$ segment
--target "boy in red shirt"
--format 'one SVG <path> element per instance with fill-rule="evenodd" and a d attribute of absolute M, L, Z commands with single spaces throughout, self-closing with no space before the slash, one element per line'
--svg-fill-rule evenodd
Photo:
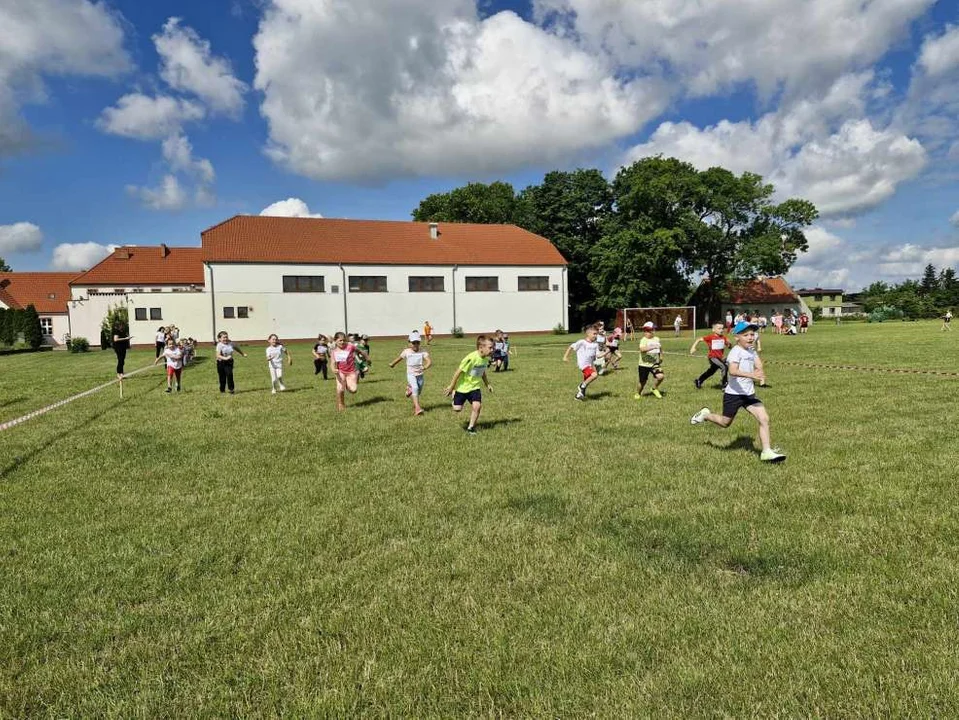
<path fill-rule="evenodd" d="M 705 381 L 718 371 L 722 373 L 722 388 L 726 387 L 728 379 L 728 367 L 724 358 L 725 349 L 732 346 L 725 336 L 725 328 L 723 323 L 713 323 L 712 328 L 712 333 L 701 338 L 696 339 L 690 349 L 690 354 L 694 355 L 700 342 L 704 343 L 708 350 L 707 358 L 709 366 L 694 382 L 697 389 L 701 389 Z"/>

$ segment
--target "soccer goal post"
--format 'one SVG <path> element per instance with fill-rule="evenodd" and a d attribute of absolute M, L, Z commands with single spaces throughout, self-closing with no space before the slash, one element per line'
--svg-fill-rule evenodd
<path fill-rule="evenodd" d="M 662 332 L 675 332 L 677 317 L 680 321 L 679 326 L 680 332 L 696 330 L 696 306 L 667 306 L 665 307 L 651 307 L 625 308 L 617 313 L 617 325 L 627 331 L 632 328 L 635 333 L 641 333 L 642 325 L 650 321 Z"/>

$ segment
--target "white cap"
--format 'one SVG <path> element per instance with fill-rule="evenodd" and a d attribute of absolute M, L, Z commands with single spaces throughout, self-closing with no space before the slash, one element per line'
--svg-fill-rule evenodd
<path fill-rule="evenodd" d="M 655 325 L 652 321 L 648 321 L 643 324 L 642 328 L 645 330 L 653 330 L 655 329 Z"/>
<path fill-rule="evenodd" d="M 410 342 L 420 342 L 421 338 L 419 333 L 410 333 L 408 340 Z"/>

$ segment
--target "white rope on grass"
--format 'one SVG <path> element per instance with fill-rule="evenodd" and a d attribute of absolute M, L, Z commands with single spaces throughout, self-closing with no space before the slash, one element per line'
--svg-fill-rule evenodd
<path fill-rule="evenodd" d="M 61 407 L 79 399 L 92 395 L 122 381 L 116 378 L 111 381 L 74 395 L 44 407 L 40 408 L 20 417 L 1 423 L 0 424 L 0 432 L 9 429 L 48 412 Z M 148 370 L 156 366 L 152 363 L 149 365 L 129 373 L 124 374 L 124 379 L 128 378 Z"/>

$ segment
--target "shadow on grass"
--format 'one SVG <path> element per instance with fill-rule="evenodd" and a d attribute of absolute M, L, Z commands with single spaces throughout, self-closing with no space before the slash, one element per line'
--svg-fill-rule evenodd
<path fill-rule="evenodd" d="M 451 401 L 442 402 L 429 404 L 421 404 L 421 406 L 424 411 L 428 411 L 440 409 L 447 409 L 452 408 Z"/>
<path fill-rule="evenodd" d="M 720 444 L 708 439 L 706 444 L 715 448 L 728 451 L 748 451 L 754 454 L 760 454 L 755 446 L 753 437 L 748 435 L 739 435 L 734 440 L 727 444 Z"/>
<path fill-rule="evenodd" d="M 598 392 L 591 392 L 587 394 L 586 399 L 587 401 L 600 399 L 614 395 L 611 391 L 600 391 Z"/>
<path fill-rule="evenodd" d="M 489 421 L 479 421 L 477 424 L 477 429 L 491 429 L 500 425 L 510 425 L 516 423 L 522 422 L 522 418 L 503 418 Z"/>
<path fill-rule="evenodd" d="M 384 402 L 390 401 L 390 398 L 383 396 L 373 396 L 375 397 L 368 398 L 352 404 L 352 407 L 363 407 L 373 405 Z"/>
<path fill-rule="evenodd" d="M 120 407 L 126 406 L 143 398 L 152 393 L 165 389 L 165 379 L 157 379 L 156 384 L 144 392 L 122 399 L 117 398 L 114 402 L 96 412 L 74 426 L 56 433 L 25 454 L 17 457 L 0 471 L 0 480 L 5 480 L 20 467 L 46 451 L 60 440 L 68 436 L 77 430 L 88 426 L 95 421 L 108 414 Z"/>
<path fill-rule="evenodd" d="M 567 515 L 568 501 L 550 493 L 543 493 L 539 494 L 529 494 L 508 499 L 505 504 L 506 508 L 527 516 L 541 520 L 550 521 L 558 521 Z"/>
<path fill-rule="evenodd" d="M 13 405 L 20 403 L 28 399 L 27 397 L 23 396 L 11 399 L 0 404 L 0 409 Z"/>

